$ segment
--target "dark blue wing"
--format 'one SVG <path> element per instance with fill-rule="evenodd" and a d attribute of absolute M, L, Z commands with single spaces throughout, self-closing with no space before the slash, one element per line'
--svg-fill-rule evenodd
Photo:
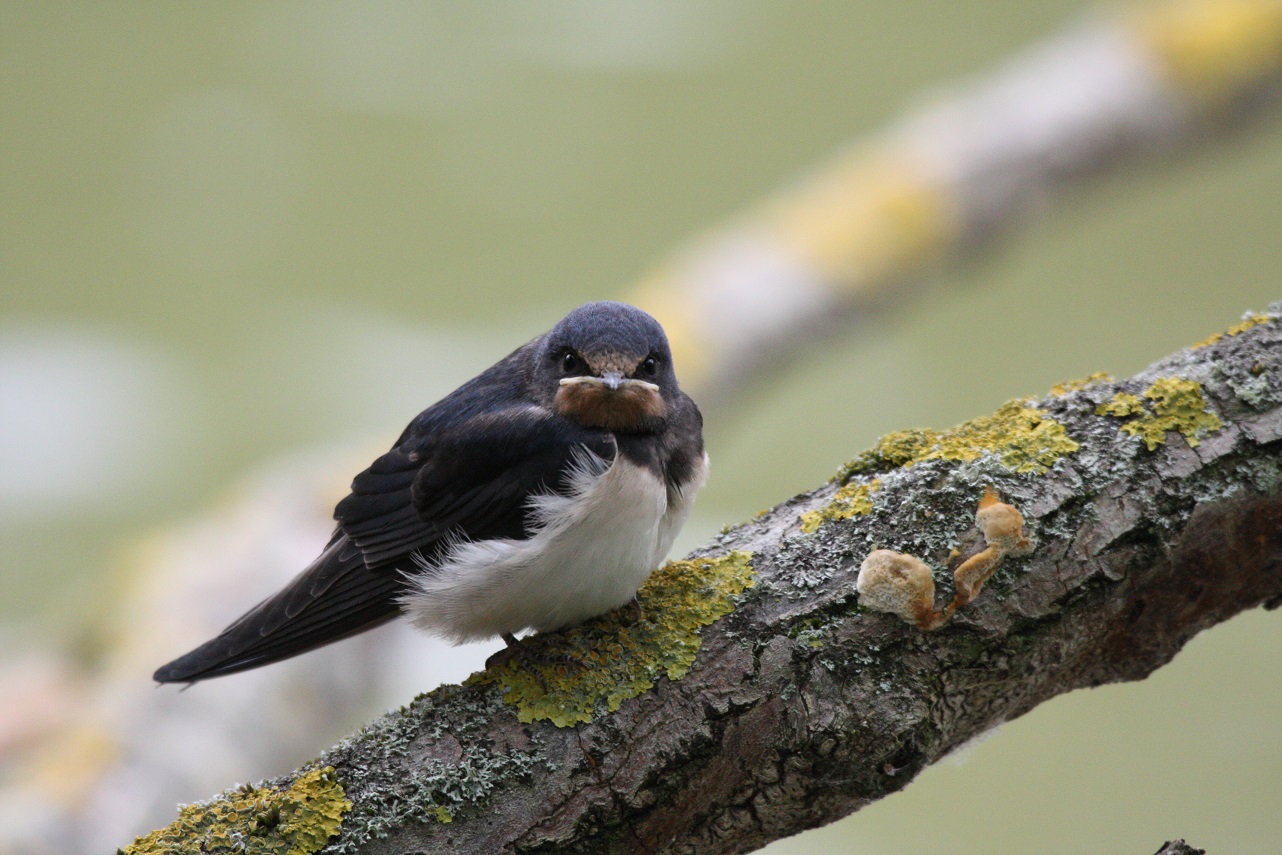
<path fill-rule="evenodd" d="M 475 381 L 416 418 L 395 446 L 354 479 L 351 494 L 336 506 L 337 532 L 324 552 L 283 590 L 265 600 L 209 642 L 155 672 L 159 682 L 190 682 L 249 669 L 284 659 L 371 628 L 400 614 L 400 599 L 415 568 L 410 553 L 419 552 L 430 559 L 451 539 L 523 538 L 529 535 L 528 500 L 533 493 L 563 490 L 579 449 L 586 447 L 607 461 L 613 459 L 617 447 L 611 434 L 587 429 L 525 402 L 486 409 L 459 397 L 464 392 L 478 393 Z"/>
<path fill-rule="evenodd" d="M 367 565 L 374 568 L 417 550 L 431 551 L 434 545 L 451 535 L 473 540 L 496 538 L 521 538 L 529 536 L 528 499 L 533 494 L 563 490 L 577 450 L 585 447 L 607 461 L 614 459 L 615 441 L 609 433 L 585 429 L 537 407 L 525 405 L 472 418 L 452 428 L 425 433 L 411 431 L 400 443 L 354 479 L 351 494 L 336 506 L 335 516 L 341 530 L 359 548 Z"/>
<path fill-rule="evenodd" d="M 260 603 L 211 640 L 157 670 L 153 678 L 159 682 L 192 682 L 251 669 L 290 657 L 377 626 L 396 616 L 403 578 L 396 572 L 372 572 L 367 568 L 358 552 L 342 534 L 338 534 L 316 560 L 284 589 Z"/>

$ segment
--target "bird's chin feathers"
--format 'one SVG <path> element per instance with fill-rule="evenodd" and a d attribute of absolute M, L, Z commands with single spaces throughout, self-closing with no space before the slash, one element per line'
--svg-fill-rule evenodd
<path fill-rule="evenodd" d="M 555 397 L 555 408 L 561 414 L 585 426 L 625 432 L 638 431 L 660 422 L 667 415 L 667 405 L 656 384 L 628 380 L 616 389 L 612 389 L 593 378 L 574 378 L 577 382 L 561 383 Z"/>

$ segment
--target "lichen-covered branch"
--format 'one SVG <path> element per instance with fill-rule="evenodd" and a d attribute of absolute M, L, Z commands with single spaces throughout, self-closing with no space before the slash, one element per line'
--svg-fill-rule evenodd
<path fill-rule="evenodd" d="M 1142 678 L 1169 660 L 1196 633 L 1243 610 L 1282 602 L 1282 324 L 1274 310 L 1122 381 L 1096 376 L 946 431 L 914 430 L 891 435 L 851 462 L 832 483 L 783 503 L 655 575 L 643 593 L 640 613 L 620 613 L 538 640 L 549 663 L 537 675 L 514 661 L 420 697 L 326 753 L 315 764 L 351 804 L 327 853 L 737 853 L 839 818 L 905 786 L 919 771 L 968 740 L 1072 688 Z M 990 488 L 1023 517 L 1029 541 L 1006 555 L 975 599 L 930 633 L 861 602 L 855 580 L 865 556 L 882 547 L 912 556 L 931 567 L 941 603 L 954 593 L 949 566 L 986 548 L 975 521 L 976 504 Z M 267 805 L 240 839 L 272 842 L 260 851 L 313 851 L 277 845 L 269 796 L 274 791 L 298 800 L 293 776 L 256 791 Z M 236 792 L 198 810 L 223 811 Z M 331 805 L 312 805 L 314 815 L 332 818 Z M 154 851 L 141 839 L 130 853 Z"/>

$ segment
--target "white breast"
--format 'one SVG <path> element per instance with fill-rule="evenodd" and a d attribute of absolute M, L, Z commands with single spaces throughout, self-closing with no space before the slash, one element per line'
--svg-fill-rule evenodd
<path fill-rule="evenodd" d="M 630 463 L 620 453 L 607 470 L 604 460 L 585 452 L 572 478 L 569 495 L 542 495 L 532 500 L 532 511 L 541 526 L 528 540 L 498 539 L 457 544 L 438 564 L 424 567 L 403 603 L 414 625 L 458 643 L 531 628 L 546 631 L 575 624 L 625 604 L 668 552 L 706 475 L 706 464 L 700 466 L 696 477 L 670 501 L 664 482 L 648 470 Z"/>

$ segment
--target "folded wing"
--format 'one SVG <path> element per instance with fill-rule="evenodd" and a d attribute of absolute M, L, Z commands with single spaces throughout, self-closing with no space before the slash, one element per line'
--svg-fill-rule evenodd
<path fill-rule="evenodd" d="M 411 556 L 417 553 L 431 562 L 454 539 L 524 538 L 530 536 L 529 498 L 534 494 L 566 490 L 576 450 L 585 447 L 606 460 L 614 459 L 615 442 L 608 433 L 581 428 L 557 416 L 527 405 L 487 411 L 468 418 L 440 418 L 437 404 L 414 421 L 395 446 L 354 479 L 351 494 L 336 506 L 337 531 L 323 553 L 284 589 L 260 603 L 211 640 L 155 672 L 158 682 L 193 682 L 266 665 L 364 631 L 398 616 L 410 573 L 422 572 Z"/>

